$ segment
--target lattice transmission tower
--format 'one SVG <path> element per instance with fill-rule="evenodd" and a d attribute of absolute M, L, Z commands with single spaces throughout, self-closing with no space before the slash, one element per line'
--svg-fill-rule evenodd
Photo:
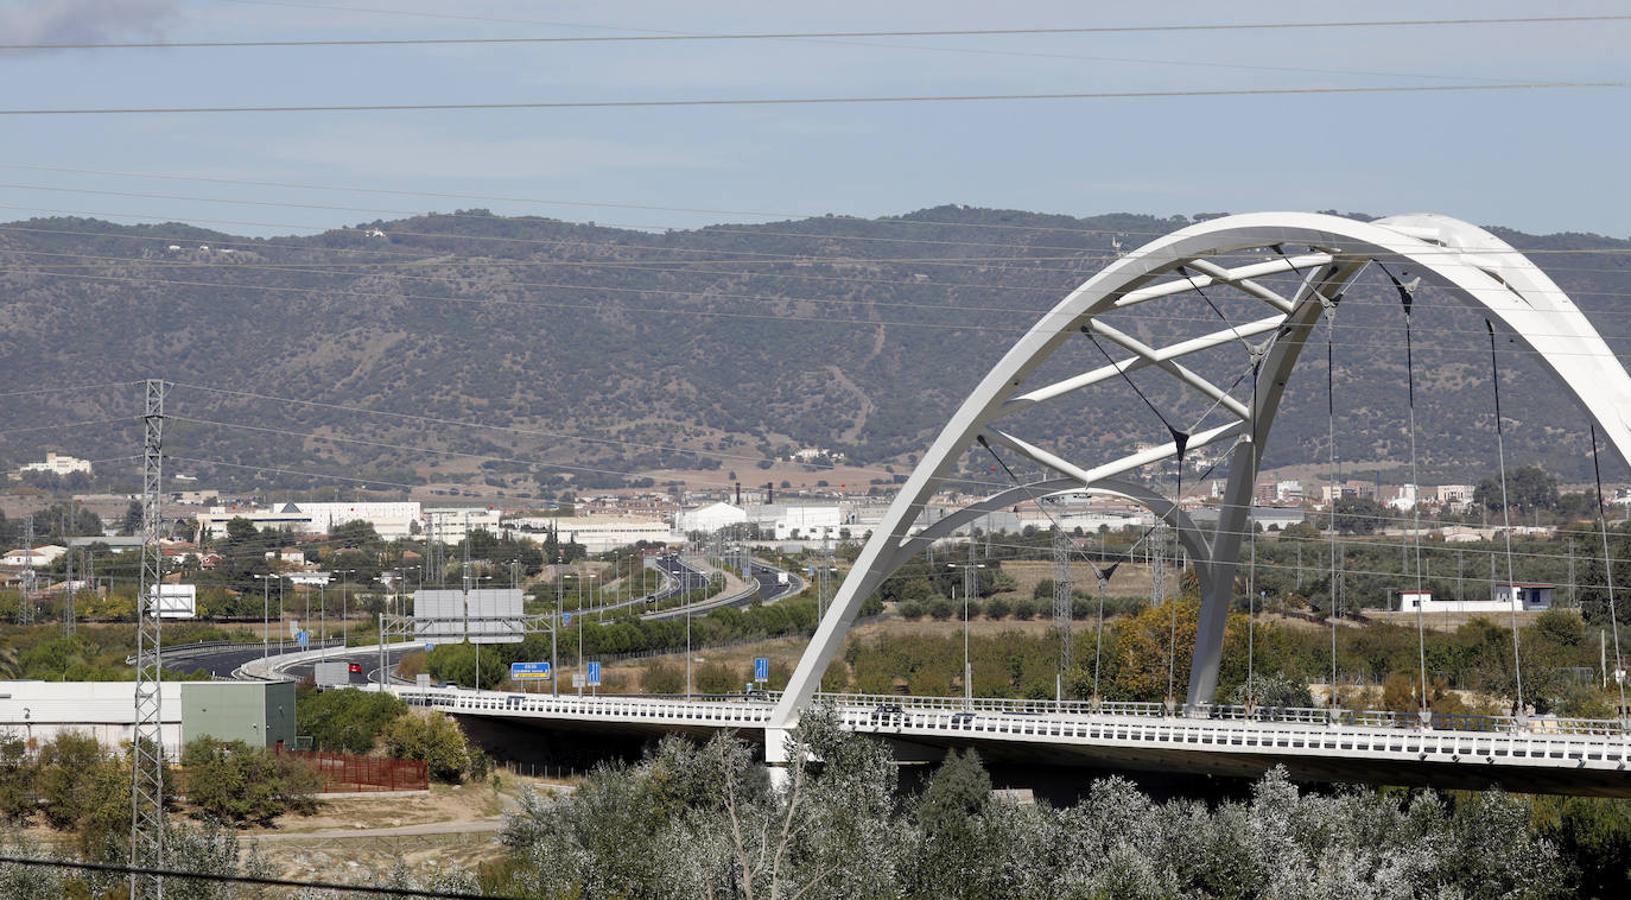
<path fill-rule="evenodd" d="M 1073 665 L 1073 631 L 1072 626 L 1073 604 L 1073 594 L 1071 578 L 1071 556 L 1073 549 L 1072 541 L 1062 526 L 1055 526 L 1053 533 L 1054 590 L 1053 611 L 1055 626 L 1059 630 L 1060 650 L 1060 677 L 1067 677 Z"/>
<path fill-rule="evenodd" d="M 31 625 L 33 620 L 33 606 L 36 587 L 36 575 L 33 564 L 33 551 L 36 539 L 32 514 L 27 517 L 25 529 L 25 567 L 22 577 L 22 591 L 18 611 L 18 624 L 23 625 Z"/>
<path fill-rule="evenodd" d="M 165 859 L 165 819 L 164 806 L 166 765 L 162 740 L 162 623 L 159 596 L 162 582 L 161 517 L 162 460 L 165 384 L 162 380 L 145 381 L 142 505 L 142 546 L 137 598 L 137 637 L 134 733 L 132 755 L 130 862 L 132 868 L 163 868 Z M 131 898 L 163 896 L 163 882 L 156 877 L 132 874 L 129 885 Z"/>
<path fill-rule="evenodd" d="M 1166 522 L 1158 522 L 1149 533 L 1147 539 L 1151 578 L 1151 605 L 1159 605 L 1165 601 L 1169 594 L 1168 575 L 1168 562 L 1167 555 L 1169 530 Z"/>

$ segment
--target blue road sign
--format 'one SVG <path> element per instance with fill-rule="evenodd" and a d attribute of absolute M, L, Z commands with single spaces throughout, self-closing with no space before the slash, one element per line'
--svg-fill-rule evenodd
<path fill-rule="evenodd" d="M 549 680 L 552 676 L 551 663 L 546 662 L 515 662 L 510 665 L 510 678 L 515 681 L 528 680 Z"/>
<path fill-rule="evenodd" d="M 423 649 L 428 652 L 434 650 L 436 645 L 431 642 L 427 642 L 423 644 Z"/>
<path fill-rule="evenodd" d="M 570 626 L 572 619 L 572 613 L 563 613 L 562 618 L 562 624 L 566 626 Z"/>
<path fill-rule="evenodd" d="M 305 649 L 309 647 L 310 643 L 310 635 L 309 631 L 303 630 L 299 630 L 296 635 L 296 643 L 300 648 Z"/>
<path fill-rule="evenodd" d="M 767 682 L 769 674 L 769 661 L 767 657 L 756 657 L 754 661 L 754 676 L 756 681 L 763 682 Z"/>
<path fill-rule="evenodd" d="M 587 664 L 587 685 L 593 687 L 598 687 L 601 683 L 601 664 L 597 661 L 592 661 Z"/>

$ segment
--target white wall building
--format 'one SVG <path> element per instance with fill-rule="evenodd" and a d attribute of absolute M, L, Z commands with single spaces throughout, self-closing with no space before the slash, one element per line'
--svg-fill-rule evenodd
<path fill-rule="evenodd" d="M 39 744 L 47 743 L 62 732 L 76 732 L 90 735 L 110 751 L 133 739 L 135 682 L 70 682 L 0 681 L 0 730 Z M 161 682 L 161 739 L 168 754 L 179 754 L 182 738 L 182 682 L 168 679 Z"/>
<path fill-rule="evenodd" d="M 365 502 L 301 502 L 296 505 L 311 517 L 309 530 L 315 533 L 332 533 L 337 527 L 356 521 L 365 521 L 372 525 L 376 533 L 384 540 L 398 540 L 412 535 L 414 525 L 422 520 L 421 504 L 417 501 L 369 501 Z"/>
<path fill-rule="evenodd" d="M 64 476 L 75 473 L 82 473 L 88 476 L 93 474 L 93 465 L 91 461 L 68 455 L 48 451 L 43 462 L 23 464 L 12 476 L 19 479 L 26 473 L 37 472 Z"/>
<path fill-rule="evenodd" d="M 486 531 L 496 536 L 500 533 L 502 512 L 495 508 L 473 507 L 446 507 L 434 508 L 426 507 L 421 522 L 422 535 L 428 539 L 433 535 L 438 542 L 451 545 L 461 543 L 465 538 L 467 531 Z"/>
<path fill-rule="evenodd" d="M 697 508 L 683 511 L 676 516 L 675 531 L 684 534 L 694 532 L 710 533 L 726 527 L 745 523 L 749 519 L 745 510 L 724 502 L 716 502 Z"/>
<path fill-rule="evenodd" d="M 27 548 L 14 549 L 7 552 L 4 557 L 0 557 L 0 565 L 23 567 L 31 565 L 36 568 L 47 567 L 67 552 L 66 548 L 58 545 L 42 545 L 31 549 Z"/>
<path fill-rule="evenodd" d="M 1555 585 L 1548 583 L 1514 583 L 1491 585 L 1489 600 L 1469 600 L 1435 599 L 1430 591 L 1404 591 L 1399 593 L 1400 601 L 1397 608 L 1401 611 L 1414 611 L 1419 608 L 1422 612 L 1493 613 L 1517 611 L 1543 611 L 1551 608 L 1555 595 Z"/>
<path fill-rule="evenodd" d="M 782 512 L 771 520 L 776 540 L 802 539 L 806 540 L 839 539 L 843 522 L 840 507 L 833 505 L 789 505 L 780 508 Z"/>
<path fill-rule="evenodd" d="M 1418 486 L 1411 483 L 1404 483 L 1399 486 L 1395 495 L 1386 502 L 1387 506 L 1395 510 L 1407 511 L 1415 507 L 1418 501 Z"/>
<path fill-rule="evenodd" d="M 664 521 L 617 517 L 569 516 L 565 517 L 520 517 L 506 520 L 505 531 L 519 539 L 542 543 L 551 529 L 557 529 L 561 540 L 581 544 L 591 553 L 600 553 L 642 542 L 667 543 L 675 539 L 668 524 Z"/>

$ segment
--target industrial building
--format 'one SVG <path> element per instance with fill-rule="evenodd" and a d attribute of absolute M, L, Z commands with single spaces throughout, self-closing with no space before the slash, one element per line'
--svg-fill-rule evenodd
<path fill-rule="evenodd" d="M 278 502 L 264 508 L 244 508 L 216 506 L 195 515 L 201 541 L 224 536 L 227 523 L 235 519 L 245 519 L 260 529 L 286 529 L 303 534 L 327 534 L 350 522 L 366 521 L 383 540 L 396 540 L 419 536 L 431 536 L 445 544 L 457 544 L 463 540 L 467 530 L 486 530 L 497 534 L 500 524 L 500 510 L 483 507 L 423 507 L 419 501 L 319 502 Z"/>
<path fill-rule="evenodd" d="M 589 553 L 601 553 L 641 542 L 668 543 L 674 539 L 669 525 L 664 521 L 617 517 L 572 516 L 560 517 L 535 517 L 515 517 L 504 522 L 505 533 L 518 539 L 542 542 L 551 530 L 557 530 L 561 541 L 583 545 Z"/>
<path fill-rule="evenodd" d="M 166 754 L 177 757 L 185 742 L 206 735 L 223 740 L 241 740 L 260 747 L 294 746 L 295 726 L 295 685 L 291 682 L 244 682 L 164 681 L 161 686 L 161 737 Z M 135 682 L 76 682 L 0 681 L 0 732 L 23 737 L 32 749 L 64 732 L 88 733 L 111 751 L 133 740 Z"/>

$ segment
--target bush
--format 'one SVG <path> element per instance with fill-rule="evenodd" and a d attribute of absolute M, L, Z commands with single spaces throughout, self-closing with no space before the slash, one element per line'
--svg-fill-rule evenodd
<path fill-rule="evenodd" d="M 1012 603 L 1007 599 L 1001 596 L 992 598 L 985 603 L 984 611 L 987 618 L 995 620 L 1006 618 L 1012 611 Z"/>
<path fill-rule="evenodd" d="M 924 603 L 915 599 L 902 602 L 898 605 L 897 610 L 903 618 L 910 620 L 917 620 L 923 617 L 927 610 Z"/>
<path fill-rule="evenodd" d="M 36 770 L 27 757 L 26 744 L 22 737 L 13 735 L 0 735 L 0 823 L 17 824 L 29 819 L 38 807 L 36 796 Z"/>
<path fill-rule="evenodd" d="M 1037 604 L 1033 601 L 1021 599 L 1014 601 L 1013 606 L 1012 613 L 1015 619 L 1023 621 L 1033 618 L 1037 612 Z"/>
<path fill-rule="evenodd" d="M 198 809 L 198 817 L 229 824 L 265 823 L 290 810 L 310 813 L 315 809 L 314 795 L 321 785 L 317 775 L 304 762 L 292 757 L 281 756 L 261 747 L 252 747 L 241 741 L 224 742 L 208 736 L 192 740 L 183 749 L 182 761 L 187 777 L 187 799 Z"/>
<path fill-rule="evenodd" d="M 438 711 L 427 714 L 409 714 L 398 717 L 385 728 L 383 735 L 388 752 L 396 758 L 426 761 L 430 778 L 449 783 L 459 783 L 471 766 L 471 750 L 461 728 L 450 718 Z"/>
<path fill-rule="evenodd" d="M 312 736 L 315 749 L 361 754 L 372 751 L 378 738 L 389 723 L 406 713 L 407 703 L 392 695 L 367 692 L 354 689 L 340 689 L 323 691 L 302 691 L 296 705 L 297 733 Z"/>
<path fill-rule="evenodd" d="M 644 685 L 646 693 L 661 694 L 678 694 L 684 692 L 684 679 L 683 674 L 677 667 L 661 663 L 654 663 L 647 666 L 644 677 Z"/>
<path fill-rule="evenodd" d="M 75 732 L 62 732 L 41 748 L 38 757 L 38 786 L 47 822 L 56 829 L 68 829 L 77 826 L 81 819 L 90 813 L 95 804 L 94 773 L 104 760 L 104 754 L 97 740 L 89 735 Z"/>
<path fill-rule="evenodd" d="M 695 690 L 705 694 L 727 694 L 739 692 L 745 683 L 745 679 L 741 679 L 722 663 L 711 662 L 694 669 Z"/>
<path fill-rule="evenodd" d="M 949 599 L 943 596 L 936 595 L 929 600 L 927 606 L 928 611 L 932 618 L 942 621 L 950 619 L 954 611 L 953 605 Z"/>

